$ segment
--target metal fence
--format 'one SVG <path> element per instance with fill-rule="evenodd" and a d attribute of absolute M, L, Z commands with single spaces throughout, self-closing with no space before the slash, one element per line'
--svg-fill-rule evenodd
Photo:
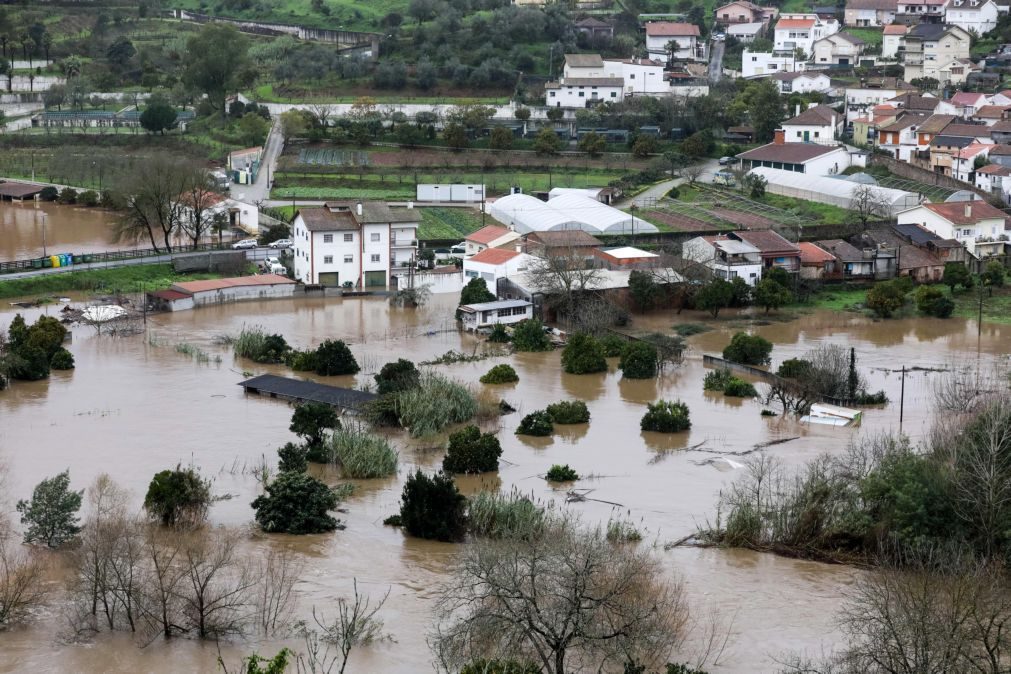
<path fill-rule="evenodd" d="M 230 243 L 208 243 L 193 245 L 175 245 L 170 251 L 163 248 L 149 248 L 79 254 L 71 254 L 72 262 L 69 266 L 96 263 L 103 263 L 176 254 L 230 249 Z M 22 272 L 53 267 L 51 256 L 0 262 L 0 275 L 9 273 Z"/>

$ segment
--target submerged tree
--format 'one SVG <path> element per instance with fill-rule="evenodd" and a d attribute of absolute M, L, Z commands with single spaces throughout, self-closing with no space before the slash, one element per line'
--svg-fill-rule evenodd
<path fill-rule="evenodd" d="M 22 500 L 18 501 L 16 508 L 21 515 L 21 523 L 27 526 L 24 537 L 25 543 L 42 543 L 51 548 L 56 548 L 73 539 L 80 530 L 78 513 L 82 503 L 83 491 L 75 492 L 70 490 L 69 469 L 51 478 L 45 479 L 35 487 L 30 501 Z"/>

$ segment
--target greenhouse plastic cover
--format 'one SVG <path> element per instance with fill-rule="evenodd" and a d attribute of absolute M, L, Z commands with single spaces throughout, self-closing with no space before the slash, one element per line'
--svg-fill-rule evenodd
<path fill-rule="evenodd" d="M 582 194 L 567 193 L 545 202 L 528 195 L 515 194 L 502 197 L 489 206 L 489 213 L 497 220 L 513 228 L 520 233 L 581 229 L 592 234 L 652 233 L 659 231 L 654 225 Z"/>
<path fill-rule="evenodd" d="M 892 214 L 919 205 L 920 196 L 912 192 L 876 186 L 868 186 L 860 183 L 765 167 L 751 169 L 750 173 L 763 176 L 767 181 L 767 189 L 771 193 L 849 208 L 856 190 L 868 187 L 890 204 Z"/>

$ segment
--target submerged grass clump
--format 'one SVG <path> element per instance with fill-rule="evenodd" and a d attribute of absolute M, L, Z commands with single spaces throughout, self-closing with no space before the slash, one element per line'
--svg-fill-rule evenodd
<path fill-rule="evenodd" d="M 244 326 L 233 342 L 233 349 L 236 356 L 247 358 L 258 363 L 282 363 L 290 350 L 290 347 L 282 336 L 268 334 L 262 326 Z"/>
<path fill-rule="evenodd" d="M 713 329 L 711 327 L 700 323 L 684 323 L 673 326 L 673 329 L 675 333 L 682 337 L 686 337 L 707 332 Z"/>
<path fill-rule="evenodd" d="M 176 352 L 193 357 L 196 361 L 201 363 L 216 362 L 221 362 L 220 356 L 213 356 L 196 346 L 185 342 L 174 345 Z"/>
<path fill-rule="evenodd" d="M 341 468 L 343 476 L 347 478 L 362 479 L 385 477 L 397 473 L 398 453 L 384 437 L 371 433 L 357 425 L 349 425 L 334 431 L 331 440 L 331 460 Z"/>
<path fill-rule="evenodd" d="M 536 504 L 529 498 L 514 490 L 507 495 L 485 491 L 480 492 L 469 501 L 468 508 L 470 530 L 473 535 L 495 538 L 512 537 L 532 537 L 542 530 L 545 518 L 544 508 Z"/>
<path fill-rule="evenodd" d="M 396 411 L 401 425 L 409 430 L 412 437 L 424 437 L 440 433 L 452 424 L 465 422 L 474 417 L 479 411 L 478 401 L 468 388 L 458 382 L 436 374 L 429 373 L 422 376 L 418 387 L 397 394 Z"/>

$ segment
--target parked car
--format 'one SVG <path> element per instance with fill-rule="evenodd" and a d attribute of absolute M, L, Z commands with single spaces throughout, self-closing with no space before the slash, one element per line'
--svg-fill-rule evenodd
<path fill-rule="evenodd" d="M 736 158 L 729 156 L 724 156 L 719 159 L 719 165 L 726 166 L 734 163 Z"/>
<path fill-rule="evenodd" d="M 258 243 L 256 239 L 245 239 L 232 244 L 232 249 L 250 249 L 258 247 Z"/>
<path fill-rule="evenodd" d="M 466 254 L 466 246 L 465 242 L 461 242 L 450 249 L 450 257 L 463 258 Z"/>
<path fill-rule="evenodd" d="M 287 268 L 281 263 L 279 258 L 271 256 L 266 258 L 262 263 L 262 267 L 265 272 L 282 275 L 287 275 Z"/>
<path fill-rule="evenodd" d="M 716 41 L 724 41 L 726 37 L 727 36 L 723 33 L 714 33 L 712 38 Z"/>
<path fill-rule="evenodd" d="M 279 239 L 269 244 L 269 247 L 277 249 L 288 249 L 293 247 L 293 241 L 290 239 Z"/>

